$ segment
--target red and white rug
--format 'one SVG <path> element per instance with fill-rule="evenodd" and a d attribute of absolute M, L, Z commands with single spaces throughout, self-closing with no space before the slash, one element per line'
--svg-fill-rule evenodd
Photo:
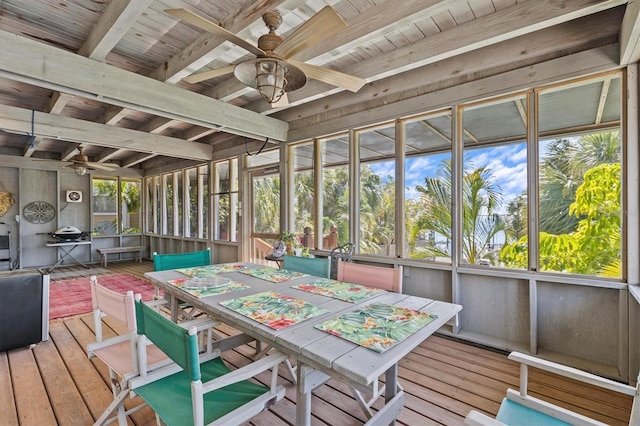
<path fill-rule="evenodd" d="M 74 279 L 51 282 L 50 286 L 49 307 L 49 319 L 63 318 L 88 313 L 92 311 L 92 303 L 89 277 L 83 277 Z M 154 295 L 154 286 L 148 282 L 126 274 L 115 274 L 113 275 L 98 275 L 98 282 L 102 285 L 110 289 L 121 293 L 125 293 L 129 290 L 142 295 L 143 301 L 152 300 Z"/>

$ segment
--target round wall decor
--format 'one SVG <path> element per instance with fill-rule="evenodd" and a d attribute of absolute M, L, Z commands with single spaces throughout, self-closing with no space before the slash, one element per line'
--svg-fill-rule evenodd
<path fill-rule="evenodd" d="M 31 223 L 38 224 L 43 224 L 51 221 L 55 216 L 56 212 L 54 206 L 44 201 L 34 201 L 27 204 L 23 209 L 23 215 L 26 220 Z"/>

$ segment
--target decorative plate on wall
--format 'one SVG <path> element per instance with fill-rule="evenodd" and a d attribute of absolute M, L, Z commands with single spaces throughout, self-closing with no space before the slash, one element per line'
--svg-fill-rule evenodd
<path fill-rule="evenodd" d="M 54 206 L 44 201 L 34 201 L 27 204 L 23 209 L 23 215 L 26 220 L 31 223 L 38 224 L 42 224 L 50 222 L 55 216 L 56 212 Z"/>

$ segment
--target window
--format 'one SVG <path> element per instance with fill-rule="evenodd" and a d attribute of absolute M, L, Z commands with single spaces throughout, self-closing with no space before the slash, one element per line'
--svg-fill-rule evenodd
<path fill-rule="evenodd" d="M 451 152 L 452 146 L 451 127 L 451 114 L 449 110 L 443 112 L 408 120 L 405 124 L 405 208 L 405 244 L 404 253 L 405 257 L 450 263 L 452 246 L 451 203 Z"/>
<path fill-rule="evenodd" d="M 538 172 L 539 188 L 539 270 L 622 278 L 622 175 L 621 160 L 622 156 L 621 119 L 621 79 L 619 74 L 611 74 L 601 78 L 568 86 L 561 86 L 540 91 L 538 95 L 540 115 L 539 166 Z"/>
<path fill-rule="evenodd" d="M 213 210 L 214 232 L 214 239 L 226 241 L 237 241 L 238 236 L 237 227 L 239 220 L 238 197 L 238 159 L 230 159 L 232 160 L 216 163 L 214 165 Z"/>
<path fill-rule="evenodd" d="M 505 264 L 500 261 L 500 253 L 504 245 L 527 235 L 527 126 L 528 120 L 526 95 L 522 94 L 511 97 L 485 102 L 461 108 L 462 122 L 461 133 L 464 146 L 462 181 L 462 234 L 461 261 L 464 263 L 488 266 L 526 267 L 526 249 L 522 254 L 525 265 Z"/>
<path fill-rule="evenodd" d="M 92 178 L 93 198 L 92 236 L 101 236 L 136 233 L 140 233 L 142 221 L 141 214 L 141 179 Z"/>
<path fill-rule="evenodd" d="M 359 213 L 359 252 L 369 254 L 395 257 L 395 129 L 394 124 L 388 124 L 384 127 L 360 131 L 357 135 L 359 143 Z"/>
<path fill-rule="evenodd" d="M 322 210 L 323 214 L 322 227 L 322 240 L 317 242 L 317 248 L 331 249 L 350 241 L 349 228 L 349 191 L 349 140 L 348 135 L 343 135 L 320 141 L 320 147 L 322 162 Z"/>
<path fill-rule="evenodd" d="M 310 142 L 292 147 L 292 156 L 294 168 L 294 187 L 293 192 L 294 214 L 294 232 L 300 239 L 304 247 L 315 247 L 315 241 L 314 237 L 315 201 L 313 158 L 314 149 L 314 143 Z"/>

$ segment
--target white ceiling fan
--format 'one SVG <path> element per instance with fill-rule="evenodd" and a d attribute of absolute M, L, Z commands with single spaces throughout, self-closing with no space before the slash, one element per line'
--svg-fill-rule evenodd
<path fill-rule="evenodd" d="M 185 9 L 166 9 L 167 13 L 199 28 L 221 37 L 254 54 L 256 58 L 237 64 L 188 76 L 182 80 L 191 83 L 196 83 L 233 72 L 236 78 L 244 84 L 257 89 L 268 103 L 282 105 L 286 100 L 286 93 L 304 87 L 309 77 L 356 93 L 366 83 L 364 79 L 324 67 L 314 65 L 292 59 L 293 56 L 316 43 L 330 37 L 346 28 L 346 23 L 330 6 L 326 6 L 295 30 L 290 36 L 285 39 L 275 33 L 283 19 L 277 11 L 265 12 L 263 19 L 270 32 L 261 36 L 257 47 L 211 21 Z"/>

